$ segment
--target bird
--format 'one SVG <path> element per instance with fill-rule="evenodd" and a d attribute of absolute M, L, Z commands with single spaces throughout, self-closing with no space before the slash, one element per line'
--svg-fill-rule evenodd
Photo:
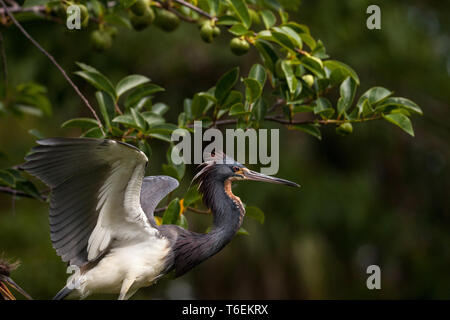
<path fill-rule="evenodd" d="M 133 296 L 138 289 L 152 285 L 165 275 L 172 273 L 178 278 L 225 247 L 241 227 L 245 213 L 245 208 L 241 200 L 232 191 L 232 182 L 242 180 L 262 181 L 299 187 L 296 183 L 256 172 L 235 161 L 218 149 L 205 158 L 193 180 L 197 184 L 204 203 L 211 211 L 213 218 L 212 227 L 208 233 L 198 233 L 173 225 L 158 225 L 155 221 L 154 212 L 159 202 L 180 185 L 177 180 L 168 176 L 145 176 L 148 160 L 147 156 L 133 145 L 110 139 L 86 138 L 49 138 L 36 141 L 38 145 L 32 148 L 21 168 L 51 187 L 49 217 L 51 242 L 56 252 L 75 272 L 69 276 L 66 284 L 53 299 L 84 299 L 93 294 L 104 293 L 118 294 L 118 300 L 126 300 Z"/>

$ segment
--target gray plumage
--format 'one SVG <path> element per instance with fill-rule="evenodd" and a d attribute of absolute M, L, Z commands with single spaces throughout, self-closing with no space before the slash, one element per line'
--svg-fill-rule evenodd
<path fill-rule="evenodd" d="M 62 299 L 67 296 L 83 298 L 95 292 L 120 292 L 119 299 L 127 299 L 140 288 L 151 284 L 174 269 L 176 276 L 180 276 L 219 251 L 231 240 L 241 226 L 245 212 L 243 204 L 231 191 L 231 181 L 249 179 L 299 186 L 294 183 L 281 179 L 265 176 L 247 169 L 242 165 L 220 153 L 208 159 L 195 177 L 205 204 L 213 213 L 213 227 L 208 234 L 195 233 L 175 225 L 157 225 L 154 218 L 154 210 L 162 199 L 179 186 L 178 180 L 165 176 L 144 177 L 148 159 L 140 150 L 126 143 L 104 139 L 76 138 L 52 138 L 38 141 L 22 168 L 40 179 L 51 188 L 49 222 L 52 243 L 58 255 L 65 261 L 81 268 L 81 273 L 70 278 L 80 284 L 76 289 L 63 288 L 54 298 Z"/>

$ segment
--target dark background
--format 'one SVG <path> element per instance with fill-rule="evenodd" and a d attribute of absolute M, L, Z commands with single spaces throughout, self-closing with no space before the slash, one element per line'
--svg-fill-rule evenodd
<path fill-rule="evenodd" d="M 449 165 L 450 37 L 448 20 L 450 3 L 441 1 L 303 1 L 292 16 L 293 20 L 307 24 L 316 38 L 322 39 L 331 57 L 351 65 L 362 78 L 358 96 L 371 86 L 380 85 L 395 91 L 396 95 L 410 98 L 422 107 L 425 116 L 412 118 L 417 137 L 413 138 L 386 122 L 374 122 L 354 125 L 354 134 L 346 137 L 337 136 L 332 127 L 325 129 L 322 142 L 304 134 L 284 129 L 280 130 L 280 176 L 302 184 L 300 190 L 245 181 L 233 189 L 247 204 L 260 206 L 266 214 L 266 223 L 262 225 L 248 219 L 243 224 L 251 236 L 238 236 L 220 253 L 181 278 L 169 281 L 163 280 L 153 287 L 139 291 L 135 299 L 163 298 L 244 299 L 403 298 L 450 298 L 450 250 Z M 68 32 L 54 23 L 28 22 L 23 25 L 61 64 L 69 73 L 76 71 L 75 61 L 81 61 L 94 66 L 115 81 L 131 73 L 145 74 L 167 90 L 159 98 L 170 105 L 169 119 L 176 121 L 183 99 L 212 86 L 222 73 L 238 64 L 245 75 L 258 57 L 255 50 L 242 58 L 233 57 L 228 48 L 230 36 L 224 34 L 212 45 L 202 43 L 196 25 L 185 24 L 171 35 L 152 27 L 141 33 L 121 29 L 112 49 L 105 53 L 91 51 L 87 32 Z M 8 158 L 0 158 L 0 168 L 21 163 L 26 152 L 33 146 L 35 138 L 27 132 L 33 127 L 47 136 L 72 136 L 80 133 L 59 128 L 62 122 L 73 117 L 90 116 L 87 109 L 51 63 L 15 29 L 3 29 L 11 83 L 34 82 L 46 84 L 55 114 L 48 118 L 22 117 L 0 117 L 0 151 L 8 153 Z M 21 199 L 12 204 L 11 196 L 0 194 L 0 255 L 21 260 L 22 266 L 11 275 L 33 298 L 50 299 L 65 283 L 65 266 L 51 247 L 47 219 L 48 205 L 33 200 Z M 382 30 L 366 29 L 366 7 L 371 4 L 380 4 L 382 17 Z M 154 142 L 149 174 L 161 174 L 166 144 Z M 366 268 L 372 264 L 380 265 L 382 275 L 381 290 L 368 290 Z M 187 213 L 191 228 L 204 231 L 211 218 Z M 94 101 L 93 89 L 72 75 L 90 101 Z M 185 192 L 195 167 L 190 166 L 178 193 Z"/>

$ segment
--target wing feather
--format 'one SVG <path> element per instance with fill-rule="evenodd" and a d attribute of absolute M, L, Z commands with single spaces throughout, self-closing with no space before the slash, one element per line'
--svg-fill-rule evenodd
<path fill-rule="evenodd" d="M 146 156 L 136 148 L 127 144 L 110 140 L 82 138 L 52 138 L 38 141 L 38 146 L 34 147 L 31 154 L 26 157 L 27 162 L 21 167 L 43 181 L 52 189 L 50 201 L 50 221 L 51 239 L 54 247 L 63 260 L 78 265 L 82 265 L 91 260 L 95 259 L 109 247 L 112 241 L 131 241 L 154 235 L 159 231 L 151 226 L 140 205 L 140 193 L 147 160 Z"/>

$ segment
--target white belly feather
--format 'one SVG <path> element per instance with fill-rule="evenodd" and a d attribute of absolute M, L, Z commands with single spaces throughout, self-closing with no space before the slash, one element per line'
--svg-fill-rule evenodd
<path fill-rule="evenodd" d="M 113 248 L 110 252 L 101 259 L 97 265 L 72 281 L 79 284 L 79 289 L 75 290 L 71 296 L 77 296 L 83 298 L 95 293 L 119 293 L 121 289 L 122 284 L 125 279 L 132 280 L 133 284 L 128 291 L 130 296 L 138 289 L 150 285 L 161 276 L 165 266 L 165 258 L 169 252 L 169 242 L 166 238 L 152 237 L 147 241 L 127 246 Z"/>

